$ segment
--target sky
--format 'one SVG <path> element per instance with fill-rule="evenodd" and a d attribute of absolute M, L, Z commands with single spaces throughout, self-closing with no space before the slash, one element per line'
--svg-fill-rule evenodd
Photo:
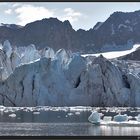
<path fill-rule="evenodd" d="M 62 21 L 67 20 L 69 20 L 72 26 L 75 30 L 82 29 L 89 30 L 89 29 L 94 27 L 94 25 L 98 22 L 103 22 L 114 12 L 118 11 L 127 12 L 131 12 L 135 11 L 140 10 L 140 2 L 0 2 L 0 23 L 9 24 L 16 24 L 24 26 L 25 25 L 36 20 L 40 20 L 44 18 L 48 18 L 53 17 L 57 18 Z"/>

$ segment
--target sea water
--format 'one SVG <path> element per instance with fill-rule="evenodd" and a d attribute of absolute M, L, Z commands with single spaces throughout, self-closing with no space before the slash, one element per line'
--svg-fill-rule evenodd
<path fill-rule="evenodd" d="M 51 107 L 47 106 L 29 107 L 6 107 L 0 106 L 0 135 L 7 135 L 7 136 L 11 135 L 18 136 L 16 135 L 23 136 L 27 136 L 25 135 L 31 136 L 35 135 L 42 136 L 40 135 L 53 136 L 58 136 L 56 135 L 63 136 L 84 136 L 82 135 L 89 136 L 127 136 L 131 135 L 131 136 L 135 135 L 139 136 L 140 134 L 140 123 L 138 120 L 137 122 L 137 117 L 140 113 L 140 108 L 125 108 L 119 107 L 121 108 L 115 107 L 110 108 L 108 107 L 104 108 L 96 107 L 84 107 L 80 106 L 74 107 Z M 101 124 L 99 125 L 95 125 L 89 122 L 88 123 L 88 118 L 93 111 L 97 111 L 100 113 L 101 119 Z M 119 113 L 123 114 L 127 114 L 129 118 L 127 122 L 117 122 L 113 121 L 113 117 Z M 110 119 L 104 119 L 104 117 L 107 118 L 112 118 Z"/>

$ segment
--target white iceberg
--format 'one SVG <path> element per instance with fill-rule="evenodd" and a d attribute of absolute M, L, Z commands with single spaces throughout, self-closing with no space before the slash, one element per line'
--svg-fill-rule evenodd
<path fill-rule="evenodd" d="M 16 114 L 12 113 L 14 114 L 11 114 L 8 116 L 13 118 L 16 117 Z"/>
<path fill-rule="evenodd" d="M 34 115 L 36 115 L 40 114 L 40 112 L 33 112 Z"/>
<path fill-rule="evenodd" d="M 100 122 L 100 114 L 96 111 L 92 112 L 92 113 L 89 117 L 88 119 L 89 121 L 90 122 L 95 124 L 99 124 Z"/>
<path fill-rule="evenodd" d="M 112 117 L 110 116 L 104 116 L 103 121 L 111 121 L 112 119 Z"/>
<path fill-rule="evenodd" d="M 137 121 L 140 122 L 140 114 L 138 114 L 138 116 L 136 118 Z"/>

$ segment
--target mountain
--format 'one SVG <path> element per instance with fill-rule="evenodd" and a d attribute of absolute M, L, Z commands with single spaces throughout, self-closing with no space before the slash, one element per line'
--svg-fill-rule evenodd
<path fill-rule="evenodd" d="M 134 12 L 126 12 L 128 13 L 120 12 L 116 12 L 111 15 L 110 16 L 105 22 L 98 22 L 94 27 L 87 31 L 80 29 L 76 31 L 73 29 L 69 21 L 67 20 L 63 22 L 59 20 L 56 18 L 52 18 L 39 20 L 28 24 L 22 27 L 22 26 L 8 24 L 4 24 L 0 26 L 0 43 L 2 43 L 6 40 L 9 40 L 12 44 L 14 46 L 27 46 L 31 44 L 33 44 L 38 47 L 38 49 L 44 48 L 47 46 L 56 50 L 63 48 L 67 50 L 77 51 L 85 53 L 102 52 L 110 51 L 131 49 L 133 45 L 133 44 L 140 43 L 140 38 L 139 40 L 140 32 L 140 11 L 136 11 Z"/>
<path fill-rule="evenodd" d="M 100 107 L 113 106 L 134 106 L 140 107 L 140 80 L 139 75 L 135 73 L 135 69 L 133 67 L 133 71 L 129 71 L 129 65 L 125 66 L 124 62 L 116 59 L 110 61 L 102 56 L 97 57 L 93 56 L 87 57 L 83 57 L 78 53 L 72 53 L 65 50 L 61 49 L 54 53 L 53 49 L 49 48 L 40 50 L 37 50 L 34 45 L 23 47 L 13 48 L 7 40 L 4 45 L 0 51 L 0 77 L 0 104 L 6 106 L 60 106 L 96 106 Z"/>
<path fill-rule="evenodd" d="M 140 61 L 140 47 L 138 48 L 137 49 L 137 50 L 131 53 L 118 58 L 120 60 L 129 60 Z"/>
<path fill-rule="evenodd" d="M 57 18 L 50 18 L 48 19 L 44 19 L 40 21 L 36 21 L 28 24 L 25 26 L 21 28 L 10 28 L 7 26 L 1 26 L 0 29 L 0 42 L 2 42 L 8 39 L 11 43 L 12 45 L 21 46 L 26 46 L 32 44 L 34 44 L 40 48 L 43 48 L 47 46 L 51 47 L 55 50 L 57 50 L 60 48 L 72 49 L 73 43 L 75 43 L 71 40 L 74 40 L 76 38 L 74 32 L 75 32 L 69 22 L 69 21 L 60 22 Z"/>

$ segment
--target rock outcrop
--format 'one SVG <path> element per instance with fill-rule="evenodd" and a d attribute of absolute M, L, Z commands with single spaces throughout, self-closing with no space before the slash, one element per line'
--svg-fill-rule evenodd
<path fill-rule="evenodd" d="M 140 61 L 140 54 L 139 56 L 140 52 L 140 47 L 136 49 L 137 50 L 131 53 L 118 58 L 120 60 L 127 60 Z"/>

